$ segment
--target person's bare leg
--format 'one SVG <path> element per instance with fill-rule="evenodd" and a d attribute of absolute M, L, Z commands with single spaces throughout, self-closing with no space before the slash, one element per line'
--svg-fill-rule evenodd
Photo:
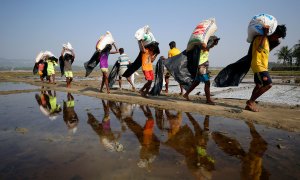
<path fill-rule="evenodd" d="M 123 88 L 122 87 L 122 78 L 123 77 L 119 76 L 119 89 Z"/>
<path fill-rule="evenodd" d="M 201 83 L 198 81 L 194 81 L 194 83 L 192 85 L 186 92 L 183 96 L 185 99 L 189 101 L 190 99 L 189 98 L 189 94 Z"/>
<path fill-rule="evenodd" d="M 257 90 L 254 94 L 253 93 L 250 99 L 251 101 L 255 102 L 257 98 L 258 98 L 263 94 L 269 90 L 272 86 L 272 84 L 268 84 L 270 85 L 263 86 L 258 89 Z"/>
<path fill-rule="evenodd" d="M 256 105 L 255 103 L 256 99 L 260 97 L 263 94 L 269 90 L 272 86 L 272 84 L 266 85 L 267 86 L 262 86 L 257 84 L 252 93 L 250 100 L 249 99 L 246 103 L 246 105 L 245 109 L 248 110 L 255 112 L 258 112 L 259 111 L 257 107 L 256 109 Z"/>
<path fill-rule="evenodd" d="M 169 78 L 168 76 L 165 76 L 165 90 L 166 94 L 168 94 L 168 90 Z"/>
<path fill-rule="evenodd" d="M 110 89 L 108 83 L 108 73 L 104 73 L 105 80 L 104 80 L 107 91 L 107 94 L 110 94 Z"/>
<path fill-rule="evenodd" d="M 149 92 L 152 82 L 152 80 L 150 80 L 147 82 L 148 84 L 145 90 L 145 91 L 146 96 Z"/>
<path fill-rule="evenodd" d="M 71 79 L 67 77 L 66 80 L 66 85 L 67 83 L 66 87 L 69 88 L 70 80 Z"/>
<path fill-rule="evenodd" d="M 142 96 L 146 96 L 147 92 L 146 94 L 146 90 L 149 85 L 150 82 L 150 87 L 152 82 L 151 80 L 149 83 L 149 79 L 140 90 L 141 91 L 139 91 Z M 145 91 L 144 92 L 144 90 L 145 90 Z"/>
<path fill-rule="evenodd" d="M 210 81 L 208 81 L 205 83 L 204 92 L 205 90 L 206 99 L 206 103 L 211 105 L 215 105 L 215 103 L 211 100 L 210 89 Z"/>
<path fill-rule="evenodd" d="M 180 89 L 180 94 L 178 95 L 183 95 L 183 86 L 180 84 L 179 83 Z"/>
<path fill-rule="evenodd" d="M 132 90 L 135 91 L 135 88 L 129 76 L 127 79 L 127 80 L 132 87 Z"/>
<path fill-rule="evenodd" d="M 52 75 L 53 80 L 53 84 L 57 84 L 55 82 L 55 74 Z"/>
<path fill-rule="evenodd" d="M 70 89 L 71 87 L 71 83 L 73 79 L 74 78 L 70 77 L 69 86 Z"/>
<path fill-rule="evenodd" d="M 104 81 L 105 79 L 104 78 L 104 74 L 103 72 L 102 80 L 100 88 L 100 92 L 103 92 Z"/>

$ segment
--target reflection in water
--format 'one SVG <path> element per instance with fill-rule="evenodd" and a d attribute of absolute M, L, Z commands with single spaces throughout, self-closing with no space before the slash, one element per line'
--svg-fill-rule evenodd
<path fill-rule="evenodd" d="M 205 116 L 204 126 L 203 130 L 198 123 L 193 117 L 190 113 L 185 113 L 193 126 L 195 132 L 186 124 L 178 128 L 178 124 L 181 118 L 176 117 L 177 121 L 176 125 L 170 126 L 175 128 L 175 130 L 170 130 L 177 133 L 171 135 L 165 143 L 166 145 L 171 147 L 179 153 L 185 157 L 186 164 L 188 168 L 196 178 L 211 179 L 212 175 L 212 171 L 215 169 L 214 164 L 215 162 L 213 158 L 208 155 L 206 151 L 206 147 L 208 140 L 208 126 L 209 116 Z"/>
<path fill-rule="evenodd" d="M 77 128 L 79 121 L 78 117 L 74 109 L 75 105 L 75 103 L 73 95 L 71 93 L 67 93 L 67 101 L 64 101 L 63 106 L 63 117 L 64 121 L 66 124 L 70 132 L 74 133 L 72 134 L 76 133 L 77 129 Z"/>
<path fill-rule="evenodd" d="M 108 101 L 109 106 L 111 110 L 116 117 L 119 121 L 121 124 L 121 128 L 123 132 L 125 132 L 127 128 L 126 126 L 126 122 L 125 124 L 124 119 L 129 118 L 133 119 L 132 118 L 133 114 L 134 106 L 133 104 L 124 103 L 122 102 Z"/>
<path fill-rule="evenodd" d="M 220 148 L 222 150 L 227 154 L 231 156 L 234 156 L 241 160 L 242 164 L 241 177 L 243 179 L 269 179 L 270 173 L 263 167 L 263 163 L 262 160 L 263 155 L 267 149 L 267 143 L 259 134 L 256 130 L 253 124 L 254 123 L 247 122 L 246 123 L 250 129 L 250 133 L 252 137 L 252 139 L 248 153 L 244 151 L 239 142 L 238 141 L 219 132 L 216 132 L 212 133 L 212 136 L 215 141 Z"/>
<path fill-rule="evenodd" d="M 102 100 L 104 115 L 101 122 L 98 121 L 91 113 L 87 113 L 88 117 L 88 124 L 90 124 L 94 131 L 98 134 L 100 139 L 100 143 L 102 143 L 107 151 L 112 152 L 116 151 L 118 152 L 123 151 L 123 145 L 118 142 L 119 137 L 120 139 L 120 134 L 115 135 L 112 131 L 111 127 L 110 126 L 110 119 L 108 101 L 106 104 L 104 100 Z"/>
<path fill-rule="evenodd" d="M 57 103 L 56 92 L 57 91 L 53 90 L 53 94 L 51 90 L 44 90 L 44 86 L 43 88 L 42 86 L 40 94 L 35 94 L 35 98 L 39 106 L 40 110 L 44 115 L 49 117 L 50 120 L 55 120 L 57 117 L 58 113 L 62 110 L 60 105 L 58 104 Z"/>
<path fill-rule="evenodd" d="M 0 96 L 0 101 L 6 106 L 0 106 L 1 117 L 0 126 L 0 156 L 1 160 L 0 167 L 0 179 L 46 179 L 91 179 L 156 179 L 212 179 L 265 179 L 273 177 L 280 179 L 297 179 L 299 175 L 298 167 L 299 151 L 299 133 L 292 133 L 281 130 L 269 128 L 266 132 L 266 127 L 229 119 L 220 117 L 204 116 L 198 114 L 179 112 L 117 102 L 100 101 L 94 98 L 55 92 L 42 89 L 34 99 L 35 93 L 21 94 Z M 60 118 L 65 120 L 53 123 L 49 121 L 35 121 L 39 119 L 48 119 L 51 113 L 50 96 L 67 102 L 62 103 L 63 114 Z M 80 128 L 75 139 L 71 141 L 65 138 L 66 127 L 76 127 Z M 40 113 L 40 108 L 32 108 L 32 102 L 39 105 L 41 109 L 48 112 L 47 117 Z M 26 134 L 19 134 L 16 127 L 29 129 Z M 126 145 L 127 152 L 117 153 L 123 147 L 118 142 Z M 279 143 L 289 148 L 277 149 L 275 146 Z M 87 123 L 81 120 L 86 117 L 86 109 L 90 109 L 88 115 Z M 71 104 L 76 99 L 76 108 Z M 264 134 L 260 135 L 258 130 L 264 131 Z M 83 163 L 87 166 L 79 166 Z"/>
<path fill-rule="evenodd" d="M 138 167 L 143 168 L 150 169 L 152 164 L 156 157 L 159 153 L 160 142 L 158 138 L 153 134 L 154 125 L 154 121 L 150 108 L 147 106 L 140 106 L 140 107 L 144 114 L 146 118 L 146 121 L 144 127 L 141 126 L 131 118 L 129 117 L 124 119 L 124 120 L 128 127 L 136 136 L 141 146 L 140 155 L 140 159 L 138 163 Z"/>

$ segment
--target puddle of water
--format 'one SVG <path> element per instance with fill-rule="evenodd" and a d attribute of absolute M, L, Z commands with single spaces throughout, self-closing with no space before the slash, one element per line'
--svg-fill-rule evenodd
<path fill-rule="evenodd" d="M 147 106 L 132 105 L 125 103 L 105 101 L 90 97 L 62 92 L 47 91 L 36 93 L 26 93 L 0 96 L 1 103 L 6 105 L 0 107 L 1 118 L 0 125 L 0 160 L 0 179 L 156 179 L 243 179 L 270 178 L 281 179 L 285 178 L 292 179 L 300 177 L 299 170 L 300 148 L 299 133 L 293 133 L 231 119 L 197 114 L 155 109 Z"/>
<path fill-rule="evenodd" d="M 34 89 L 38 89 L 39 87 L 31 85 L 25 83 L 13 82 L 0 82 L 0 91 L 4 91 L 17 90 L 23 90 Z"/>

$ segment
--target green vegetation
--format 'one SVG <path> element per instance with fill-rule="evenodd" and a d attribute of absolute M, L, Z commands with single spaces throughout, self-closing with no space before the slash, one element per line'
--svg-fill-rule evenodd
<path fill-rule="evenodd" d="M 291 48 L 287 47 L 289 46 L 284 46 L 279 49 L 275 54 L 277 56 L 278 60 L 278 64 L 282 65 L 280 66 L 299 67 L 300 65 L 300 41 L 299 39 L 298 44 L 296 44 Z M 300 70 L 298 67 L 298 71 Z"/>

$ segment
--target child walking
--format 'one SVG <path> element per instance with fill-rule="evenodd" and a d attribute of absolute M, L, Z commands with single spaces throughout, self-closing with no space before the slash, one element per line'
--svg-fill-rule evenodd
<path fill-rule="evenodd" d="M 142 42 L 142 40 L 140 40 L 139 42 L 138 40 L 140 50 L 142 53 L 142 68 L 145 78 L 147 81 L 144 85 L 139 91 L 142 96 L 145 97 L 148 95 L 152 82 L 154 79 L 153 66 L 152 64 L 156 58 L 158 54 L 156 53 L 155 52 L 155 44 L 146 45 L 148 46 L 145 48 Z"/>

